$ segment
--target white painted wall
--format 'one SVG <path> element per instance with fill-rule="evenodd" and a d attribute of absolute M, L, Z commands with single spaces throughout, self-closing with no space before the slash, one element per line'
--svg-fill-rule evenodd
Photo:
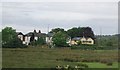
<path fill-rule="evenodd" d="M 18 35 L 18 37 L 22 42 L 23 40 L 23 35 Z"/>

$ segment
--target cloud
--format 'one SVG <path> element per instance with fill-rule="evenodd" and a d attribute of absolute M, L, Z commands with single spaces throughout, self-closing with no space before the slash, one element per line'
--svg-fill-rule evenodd
<path fill-rule="evenodd" d="M 73 2 L 74 3 L 65 2 L 59 3 L 54 2 L 48 3 L 50 2 L 36 3 L 25 3 L 21 2 L 19 3 L 16 2 L 12 3 L 3 3 L 2 7 L 3 17 L 2 16 L 3 22 L 3 28 L 6 26 L 10 26 L 14 27 L 17 31 L 21 31 L 25 33 L 29 32 L 27 31 L 31 31 L 34 29 L 41 29 L 43 33 L 44 32 L 48 32 L 47 31 L 48 24 L 50 24 L 50 29 L 58 27 L 61 27 L 67 30 L 68 29 L 75 26 L 91 26 L 97 35 L 98 33 L 99 35 L 99 28 L 100 26 L 103 27 L 104 31 L 104 34 L 111 34 L 116 33 L 117 22 L 117 18 L 118 12 L 117 3 L 105 2 L 95 3 L 97 2 L 88 3 L 90 2 L 84 3 L 86 2 L 81 3 Z"/>

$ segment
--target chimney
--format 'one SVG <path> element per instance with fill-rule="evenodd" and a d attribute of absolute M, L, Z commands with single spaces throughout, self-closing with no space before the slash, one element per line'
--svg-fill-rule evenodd
<path fill-rule="evenodd" d="M 35 29 L 34 32 L 35 33 L 37 33 Z"/>
<path fill-rule="evenodd" d="M 41 33 L 41 31 L 40 29 L 38 33 Z"/>

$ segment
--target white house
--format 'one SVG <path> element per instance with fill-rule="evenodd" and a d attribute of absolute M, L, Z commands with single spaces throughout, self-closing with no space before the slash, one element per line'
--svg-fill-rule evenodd
<path fill-rule="evenodd" d="M 23 37 L 24 37 L 23 33 L 19 32 L 17 32 L 18 38 L 22 41 L 23 41 Z"/>
<path fill-rule="evenodd" d="M 46 34 L 45 33 L 41 33 L 40 29 L 39 32 L 36 32 L 36 30 L 32 31 L 34 32 L 30 32 L 25 35 L 24 35 L 20 32 L 18 33 L 17 31 L 18 38 L 20 38 L 20 39 L 23 43 L 24 44 L 28 45 L 33 41 L 37 41 L 39 37 L 40 38 L 41 37 L 45 39 L 46 38 Z"/>

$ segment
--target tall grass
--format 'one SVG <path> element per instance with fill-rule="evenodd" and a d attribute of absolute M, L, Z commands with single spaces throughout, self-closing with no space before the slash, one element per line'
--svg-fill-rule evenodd
<path fill-rule="evenodd" d="M 26 68 L 40 68 L 49 67 L 47 68 L 51 67 L 55 67 L 57 65 L 67 65 L 67 64 L 71 65 L 75 65 L 79 64 L 76 62 L 98 62 L 103 63 L 109 66 L 110 64 L 111 66 L 111 63 L 117 62 L 118 58 L 118 51 L 116 50 L 81 50 L 71 49 L 73 50 L 66 48 L 68 49 L 63 48 L 59 49 L 61 48 L 46 48 L 34 47 L 31 47 L 27 48 L 3 48 L 3 54 L 2 56 L 3 60 L 2 64 L 3 62 L 3 67 L 6 68 L 21 68 L 19 67 Z"/>

